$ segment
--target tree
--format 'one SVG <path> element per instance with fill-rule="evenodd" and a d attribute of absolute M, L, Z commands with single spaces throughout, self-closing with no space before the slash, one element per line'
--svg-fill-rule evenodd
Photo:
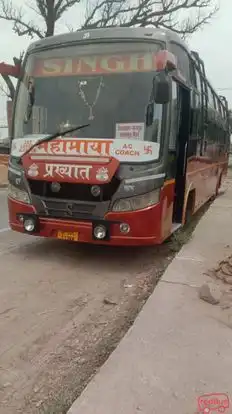
<path fill-rule="evenodd" d="M 31 5 L 25 2 L 25 6 L 19 7 L 17 4 L 19 0 L 0 0 L 0 20 L 10 21 L 13 25 L 13 31 L 19 36 L 29 36 L 31 39 L 36 38 L 40 39 L 51 36 L 55 33 L 57 22 L 71 9 L 79 4 L 86 6 L 86 13 L 84 21 L 78 28 L 71 29 L 88 29 L 113 26 L 119 25 L 124 27 L 153 26 L 172 30 L 182 36 L 186 36 L 195 32 L 203 26 L 208 23 L 218 10 L 215 0 L 31 0 Z M 10 78 L 4 75 L 4 80 L 7 85 L 10 92 L 10 96 L 13 100 L 14 92 L 14 86 Z M 35 23 L 35 19 L 26 18 L 28 10 L 38 15 L 42 24 Z"/>
<path fill-rule="evenodd" d="M 87 0 L 87 13 L 85 22 L 81 28 L 89 29 L 97 27 L 105 27 L 115 25 L 119 25 L 125 27 L 129 27 L 136 26 L 145 27 L 149 26 L 170 29 L 184 37 L 195 32 L 204 25 L 209 22 L 218 10 L 218 7 L 214 0 Z"/>
<path fill-rule="evenodd" d="M 232 134 L 232 110 L 229 110 L 229 118 L 230 130 Z"/>

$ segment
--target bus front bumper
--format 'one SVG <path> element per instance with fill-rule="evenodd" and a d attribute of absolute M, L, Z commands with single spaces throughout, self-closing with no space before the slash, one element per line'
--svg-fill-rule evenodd
<path fill-rule="evenodd" d="M 87 220 L 79 221 L 68 219 L 57 219 L 37 216 L 35 209 L 32 205 L 22 203 L 8 197 L 9 223 L 12 230 L 23 233 L 27 233 L 35 236 L 77 241 L 81 243 L 89 243 L 119 246 L 136 246 L 160 244 L 162 241 L 160 235 L 160 204 L 155 205 L 145 209 L 131 212 L 122 212 L 118 213 L 112 212 L 107 213 L 103 220 Z M 94 234 L 94 230 L 98 225 L 106 227 L 107 235 L 106 239 L 97 240 Z M 29 232 L 25 230 L 25 220 L 31 219 L 35 221 L 35 229 Z"/>

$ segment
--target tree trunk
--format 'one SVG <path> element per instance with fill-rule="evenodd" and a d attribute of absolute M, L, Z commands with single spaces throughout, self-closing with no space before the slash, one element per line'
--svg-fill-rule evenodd
<path fill-rule="evenodd" d="M 10 101 L 7 101 L 7 113 L 8 129 L 8 135 L 10 138 L 11 133 L 12 123 L 12 116 L 13 104 L 12 100 L 8 100 Z"/>
<path fill-rule="evenodd" d="M 46 24 L 47 26 L 46 37 L 49 37 L 54 35 L 55 23 L 55 4 L 54 0 L 47 0 L 47 13 Z"/>

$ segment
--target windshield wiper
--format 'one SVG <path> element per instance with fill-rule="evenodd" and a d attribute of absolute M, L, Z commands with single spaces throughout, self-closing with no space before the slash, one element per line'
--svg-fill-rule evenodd
<path fill-rule="evenodd" d="M 55 133 L 47 136 L 38 141 L 37 141 L 28 149 L 19 157 L 18 156 L 17 162 L 20 163 L 22 159 L 22 157 L 29 153 L 32 149 L 41 144 L 45 142 L 49 142 L 49 141 L 54 139 L 58 137 L 61 137 L 67 134 L 90 126 L 90 124 L 83 124 L 85 125 L 76 126 L 61 132 L 59 131 L 58 131 Z"/>

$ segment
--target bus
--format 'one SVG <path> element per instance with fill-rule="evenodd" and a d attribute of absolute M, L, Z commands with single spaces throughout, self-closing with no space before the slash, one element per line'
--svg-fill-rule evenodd
<path fill-rule="evenodd" d="M 229 148 L 229 113 L 226 99 L 218 95 L 207 79 L 203 62 L 197 53 L 189 50 L 184 42 L 175 34 L 168 30 L 147 28 L 127 28 L 115 27 L 73 32 L 36 41 L 29 46 L 23 62 L 19 68 L 18 81 L 12 114 L 11 146 L 8 170 L 9 185 L 8 196 L 9 222 L 12 230 L 36 236 L 47 237 L 78 242 L 125 246 L 136 246 L 160 244 L 189 220 L 194 213 L 209 200 L 217 195 L 227 171 Z"/>

